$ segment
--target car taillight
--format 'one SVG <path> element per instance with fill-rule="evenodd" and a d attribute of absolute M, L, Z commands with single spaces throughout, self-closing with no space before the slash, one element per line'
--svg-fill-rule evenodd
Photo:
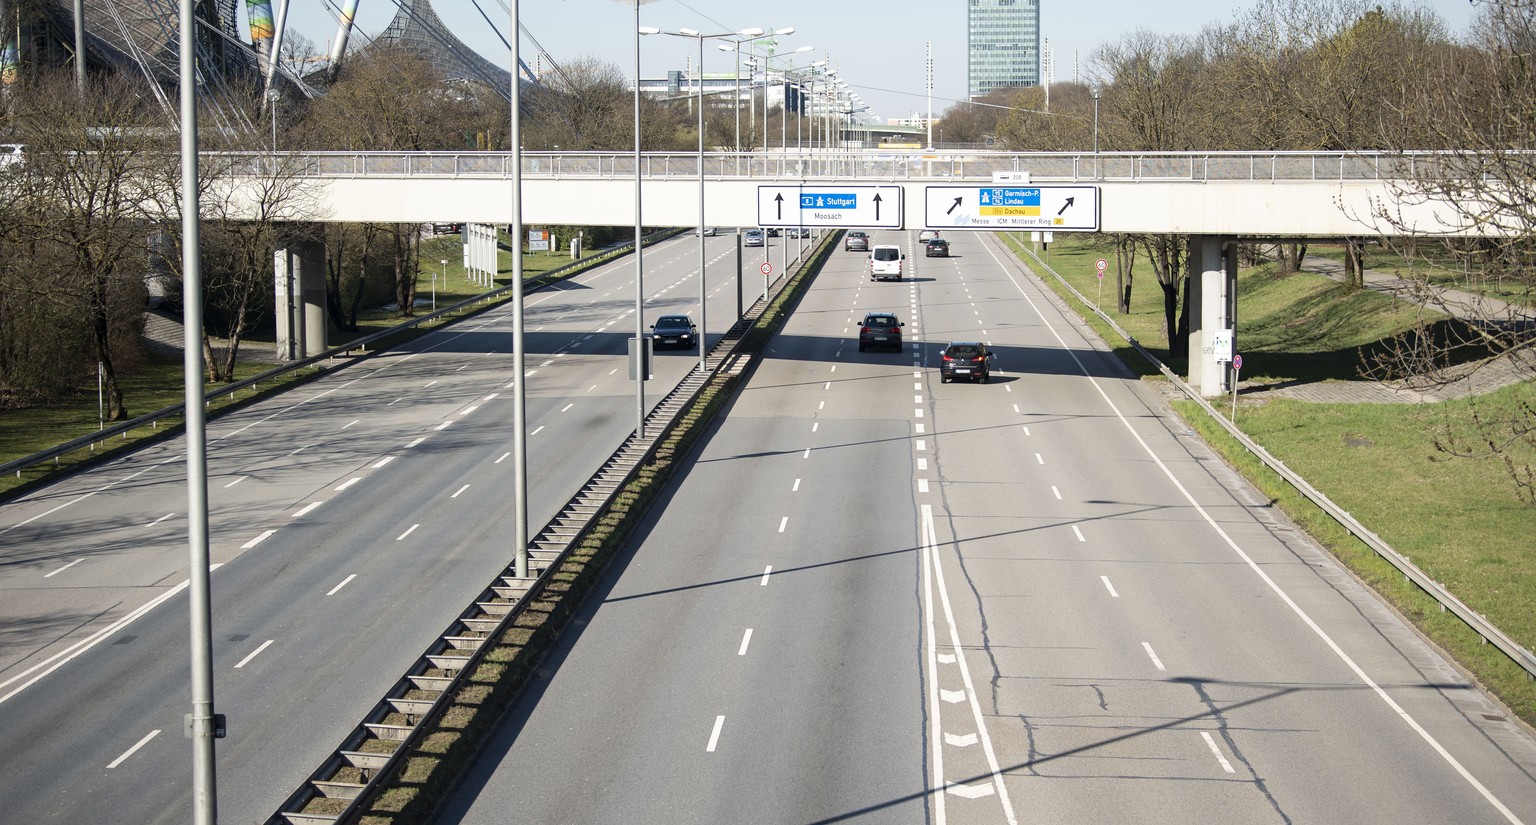
<path fill-rule="evenodd" d="M 868 333 L 871 331 L 870 327 L 864 326 L 866 327 L 861 327 L 861 331 L 860 329 L 861 334 L 864 333 Z"/>
<path fill-rule="evenodd" d="M 943 354 L 942 357 L 943 361 L 948 362 L 953 360 L 951 356 L 947 354 Z"/>

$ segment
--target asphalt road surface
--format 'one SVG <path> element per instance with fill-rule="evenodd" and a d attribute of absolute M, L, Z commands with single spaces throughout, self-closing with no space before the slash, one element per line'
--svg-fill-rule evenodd
<path fill-rule="evenodd" d="M 838 252 L 635 543 L 633 551 L 594 596 L 443 813 L 445 823 L 1209 822 L 1216 823 L 1536 823 L 1536 742 L 1175 420 L 1154 384 L 1133 379 L 988 235 L 949 232 L 954 258 L 925 259 L 913 233 L 877 232 L 872 241 L 906 246 L 908 275 L 901 283 L 871 283 L 861 253 Z M 989 383 L 940 383 L 938 352 L 950 340 L 987 340 L 998 352 Z M 907 324 L 901 352 L 857 352 L 857 320 L 867 311 L 895 312 Z"/>
<path fill-rule="evenodd" d="M 220 820 L 259 823 L 322 761 L 386 689 L 512 557 L 512 317 L 498 308 L 209 423 L 208 455 L 216 709 L 229 719 L 229 736 L 217 743 Z M 188 567 L 184 441 L 178 439 L 137 451 L 0 507 L 0 811 L 3 823 L 178 823 L 190 820 L 191 751 L 181 719 L 190 710 L 186 584 Z M 626 339 L 635 332 L 633 259 L 622 259 L 526 299 L 530 531 L 542 526 L 635 427 L 635 391 L 626 373 Z M 662 313 L 698 313 L 698 246 L 687 234 L 646 251 L 646 325 Z M 734 321 L 737 286 L 734 238 L 707 238 L 711 341 Z M 645 399 L 652 405 L 698 362 L 696 351 L 659 353 Z M 757 293 L 751 276 L 743 282 L 748 304 Z M 749 274 L 763 251 L 747 250 Z"/>

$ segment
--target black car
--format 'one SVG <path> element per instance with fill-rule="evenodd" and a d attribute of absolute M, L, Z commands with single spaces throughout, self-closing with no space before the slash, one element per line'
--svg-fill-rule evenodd
<path fill-rule="evenodd" d="M 859 351 L 877 347 L 887 347 L 900 350 L 902 345 L 902 324 L 895 315 L 880 313 L 870 313 L 865 316 L 860 325 L 859 338 Z"/>
<path fill-rule="evenodd" d="M 948 241 L 942 238 L 934 238 L 927 241 L 925 247 L 925 255 L 928 257 L 949 257 L 949 246 Z"/>
<path fill-rule="evenodd" d="M 666 315 L 658 318 L 652 329 L 653 346 L 657 349 L 668 347 L 693 348 L 697 341 L 697 328 L 688 315 Z"/>
<path fill-rule="evenodd" d="M 941 365 L 941 381 L 945 383 L 957 379 L 978 380 L 984 383 L 989 380 L 989 363 L 995 356 L 984 343 L 977 342 L 952 342 L 943 351 Z"/>
<path fill-rule="evenodd" d="M 864 230 L 849 230 L 844 237 L 844 245 L 845 251 L 854 251 L 869 252 L 869 236 Z"/>
<path fill-rule="evenodd" d="M 770 227 L 766 229 L 767 237 L 781 237 L 781 230 L 777 227 Z"/>

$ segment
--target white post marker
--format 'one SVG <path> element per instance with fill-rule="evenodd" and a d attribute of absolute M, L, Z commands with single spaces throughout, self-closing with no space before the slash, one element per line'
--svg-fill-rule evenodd
<path fill-rule="evenodd" d="M 1234 354 L 1231 362 L 1233 371 L 1232 410 L 1232 421 L 1235 426 L 1235 415 L 1238 385 L 1238 378 L 1243 361 L 1241 354 Z"/>

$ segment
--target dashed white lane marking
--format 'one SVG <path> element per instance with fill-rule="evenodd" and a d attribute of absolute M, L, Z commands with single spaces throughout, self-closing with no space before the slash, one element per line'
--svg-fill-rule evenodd
<path fill-rule="evenodd" d="M 781 522 L 778 528 L 778 533 L 784 533 L 787 526 L 788 518 L 789 517 L 785 516 L 781 518 Z"/>
<path fill-rule="evenodd" d="M 424 441 L 426 437 L 420 437 L 405 445 L 405 448 L 412 448 L 418 445 Z"/>
<path fill-rule="evenodd" d="M 1086 542 L 1086 540 L 1078 525 L 1074 524 L 1071 528 L 1077 538 L 1079 542 Z"/>
<path fill-rule="evenodd" d="M 502 463 L 506 458 L 510 457 L 511 453 L 509 452 L 505 452 L 492 463 L 498 464 Z"/>
<path fill-rule="evenodd" d="M 926 451 L 926 441 L 923 439 L 917 439 L 915 442 L 915 451 Z"/>
<path fill-rule="evenodd" d="M 1234 769 L 1228 760 L 1224 756 L 1209 732 L 1202 731 L 1201 734 L 1211 751 L 1215 756 L 1226 773 L 1235 773 Z"/>
<path fill-rule="evenodd" d="M 837 365 L 832 365 L 830 369 L 830 372 L 835 372 L 837 367 L 835 366 Z"/>
<path fill-rule="evenodd" d="M 1166 668 L 1154 651 L 1148 642 L 1142 642 L 1142 646 L 1154 665 L 1159 671 L 1166 672 Z"/>
<path fill-rule="evenodd" d="M 1120 597 L 1107 576 L 1101 575 L 1101 580 L 1109 593 L 1114 598 L 1118 598 Z"/>
<path fill-rule="evenodd" d="M 454 493 L 451 496 L 451 498 L 456 498 L 470 487 L 470 484 L 465 484 Z"/>
<path fill-rule="evenodd" d="M 925 427 L 923 423 L 918 423 L 914 425 L 914 431 L 919 434 L 923 434 L 925 431 Z"/>
<path fill-rule="evenodd" d="M 323 504 L 323 501 L 317 501 L 309 504 L 290 515 L 291 518 L 299 518 L 309 513 Z"/>
<path fill-rule="evenodd" d="M 234 479 L 234 480 L 223 486 L 226 489 L 231 488 L 235 486 L 248 478 L 248 476 L 241 476 Z"/>
<path fill-rule="evenodd" d="M 159 734 L 161 730 L 157 729 L 152 731 L 131 747 L 116 759 L 107 765 L 107 769 L 113 769 L 129 758 L 136 752 Z"/>
<path fill-rule="evenodd" d="M 414 524 L 403 533 L 397 537 L 397 541 L 403 540 L 416 530 L 420 526 L 419 522 L 418 524 Z"/>
<path fill-rule="evenodd" d="M 752 628 L 746 628 L 738 650 L 738 656 L 745 656 L 747 652 L 753 632 Z"/>
<path fill-rule="evenodd" d="M 819 422 L 813 422 L 812 433 L 819 431 Z"/>
<path fill-rule="evenodd" d="M 237 663 L 233 669 L 242 669 L 248 663 L 274 643 L 275 640 L 268 639 L 264 642 L 253 651 Z"/>
<path fill-rule="evenodd" d="M 334 488 L 337 492 L 344 491 L 362 480 L 362 477 L 354 477 Z"/>
<path fill-rule="evenodd" d="M 792 486 L 792 492 L 798 492 L 799 487 L 802 479 L 796 478 Z"/>
<path fill-rule="evenodd" d="M 915 409 L 914 413 L 914 417 L 919 418 L 924 418 L 924 410 L 920 409 Z"/>
<path fill-rule="evenodd" d="M 760 586 L 766 586 L 772 571 L 772 565 L 766 566 L 760 582 Z"/>
<path fill-rule="evenodd" d="M 328 596 L 334 595 L 356 578 L 357 574 L 351 574 L 325 594 Z"/>
<path fill-rule="evenodd" d="M 1037 464 L 1043 465 L 1044 463 L 1043 457 L 1040 453 L 1036 453 L 1035 456 L 1037 460 Z"/>
<path fill-rule="evenodd" d="M 1019 407 L 1017 404 L 1013 404 L 1012 407 L 1014 412 L 1017 414 L 1021 412 Z M 1026 429 L 1026 435 L 1028 435 L 1027 428 Z"/>
<path fill-rule="evenodd" d="M 802 458 L 809 458 L 810 454 L 810 448 L 806 448 L 802 454 Z"/>
<path fill-rule="evenodd" d="M 725 718 L 725 715 L 719 715 L 715 719 L 712 731 L 706 748 L 706 752 L 715 752 L 721 732 Z"/>
<path fill-rule="evenodd" d="M 399 402 L 399 401 L 404 400 L 402 396 L 393 400 L 385 406 L 392 406 Z"/>
<path fill-rule="evenodd" d="M 360 423 L 360 419 L 358 420 L 354 420 L 343 426 L 341 429 L 345 430 L 353 426 L 358 423 Z"/>
<path fill-rule="evenodd" d="M 51 572 L 44 575 L 43 578 L 49 578 L 82 562 L 84 559 L 78 559 L 56 569 Z"/>
<path fill-rule="evenodd" d="M 925 493 L 929 492 L 929 488 L 928 479 L 917 479 L 917 488 L 919 493 Z"/>
<path fill-rule="evenodd" d="M 267 530 L 252 539 L 241 546 L 241 549 L 250 549 L 256 546 L 268 538 L 276 532 L 275 530 Z"/>
<path fill-rule="evenodd" d="M 377 469 L 385 466 L 394 460 L 395 456 L 387 456 L 382 458 L 377 462 L 369 467 L 371 469 Z"/>
<path fill-rule="evenodd" d="M 312 445 L 304 445 L 290 452 L 289 455 L 296 455 L 306 449 Z"/>
<path fill-rule="evenodd" d="M 485 396 L 484 401 L 488 401 L 496 399 L 499 395 L 499 393 L 490 393 L 489 395 Z"/>
<path fill-rule="evenodd" d="M 926 458 L 917 458 L 917 469 L 920 471 L 926 471 L 928 468 L 928 462 Z"/>
<path fill-rule="evenodd" d="M 921 395 L 915 395 L 912 403 L 919 404 L 923 403 L 923 399 Z"/>
<path fill-rule="evenodd" d="M 458 414 L 463 415 L 467 415 L 472 413 L 480 407 L 478 405 L 474 405 L 463 410 Z"/>
<path fill-rule="evenodd" d="M 454 422 L 450 421 L 445 421 L 432 428 L 436 431 L 440 431 L 449 427 Z"/>
<path fill-rule="evenodd" d="M 824 385 L 824 390 L 826 390 L 830 389 L 830 382 L 826 382 Z"/>
<path fill-rule="evenodd" d="M 1057 487 L 1052 484 L 1051 489 L 1055 498 L 1058 500 L 1062 500 L 1062 496 Z"/>
<path fill-rule="evenodd" d="M 560 412 L 565 412 L 570 410 L 574 406 L 574 402 L 561 408 Z"/>
<path fill-rule="evenodd" d="M 167 513 L 148 525 L 152 527 L 174 516 L 176 513 Z"/>
<path fill-rule="evenodd" d="M 823 410 L 825 406 L 825 401 L 821 401 L 818 405 L 818 410 Z"/>
<path fill-rule="evenodd" d="M 1023 431 L 1025 436 L 1030 436 L 1031 434 L 1030 429 L 1027 425 L 1023 426 Z M 1017 405 L 1015 405 L 1015 411 L 1018 411 Z"/>
<path fill-rule="evenodd" d="M 425 387 L 429 388 L 433 386 L 438 383 L 438 380 L 433 380 L 425 385 Z"/>
<path fill-rule="evenodd" d="M 545 425 L 541 425 L 529 433 L 529 436 L 536 435 L 545 428 Z"/>

